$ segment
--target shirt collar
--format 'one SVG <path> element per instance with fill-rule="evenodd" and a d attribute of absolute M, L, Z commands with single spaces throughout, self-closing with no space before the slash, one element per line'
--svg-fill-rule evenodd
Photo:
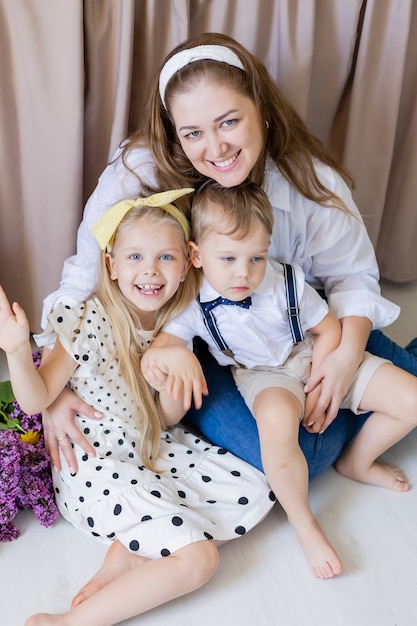
<path fill-rule="evenodd" d="M 266 162 L 265 171 L 265 177 L 263 185 L 264 190 L 267 194 L 271 204 L 274 208 L 278 208 L 284 211 L 289 212 L 291 208 L 290 205 L 290 187 L 288 181 L 283 176 L 272 159 L 268 158 Z"/>
<path fill-rule="evenodd" d="M 273 294 L 274 290 L 274 270 L 272 265 L 270 261 L 268 261 L 266 267 L 265 275 L 263 281 L 257 289 L 255 294 L 264 295 L 269 295 Z"/>
<path fill-rule="evenodd" d="M 220 294 L 213 289 L 213 288 L 208 282 L 206 278 L 204 278 L 200 291 L 200 301 L 203 302 L 207 302 L 216 299 Z"/>

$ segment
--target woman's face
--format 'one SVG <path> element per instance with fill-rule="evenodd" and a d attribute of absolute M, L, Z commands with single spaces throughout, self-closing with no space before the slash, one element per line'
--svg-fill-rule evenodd
<path fill-rule="evenodd" d="M 242 95 L 232 88 L 225 85 L 219 85 L 203 79 L 195 86 L 186 92 L 177 94 L 173 97 L 170 109 L 178 137 L 185 154 L 196 170 L 205 176 L 215 180 L 224 187 L 234 187 L 245 181 L 260 156 L 264 142 L 259 113 L 251 99 Z"/>

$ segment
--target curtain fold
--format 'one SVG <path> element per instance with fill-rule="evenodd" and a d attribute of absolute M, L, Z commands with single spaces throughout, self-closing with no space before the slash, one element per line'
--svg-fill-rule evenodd
<path fill-rule="evenodd" d="M 138 125 L 148 83 L 167 53 L 186 37 L 210 30 L 230 34 L 263 60 L 284 93 L 313 132 L 338 152 L 356 179 L 355 197 L 375 246 L 382 276 L 398 282 L 417 279 L 417 206 L 417 121 L 416 117 L 417 83 L 417 7 L 413 0 L 192 0 L 7 0 L 0 1 L 0 116 L 2 180 L 0 184 L 0 281 L 12 300 L 18 300 L 28 313 L 32 329 L 38 331 L 42 299 L 58 285 L 64 259 L 75 251 L 76 232 L 85 202 L 97 182 L 97 178 L 121 140 Z"/>
<path fill-rule="evenodd" d="M 82 217 L 84 203 L 96 184 L 98 176 L 127 131 L 130 91 L 135 1 L 95 0 L 38 0 L 32 3 L 25 0 L 2 0 L 0 7 L 0 54 L 1 89 L 0 106 L 1 160 L 2 181 L 0 187 L 0 281 L 11 300 L 17 300 L 25 308 L 33 331 L 38 331 L 43 298 L 57 287 L 65 258 L 74 253 L 77 229 Z"/>
<path fill-rule="evenodd" d="M 408 28 L 404 28 L 403 36 L 406 40 L 401 87 L 391 163 L 384 202 L 379 235 L 376 249 L 382 275 L 388 279 L 397 282 L 415 281 L 417 274 L 417 181 L 416 177 L 417 165 L 417 6 L 413 1 Z"/>
<path fill-rule="evenodd" d="M 161 63 L 170 50 L 188 37 L 190 33 L 189 29 L 191 8 L 189 0 L 174 0 L 167 2 L 163 0 L 135 0 L 133 63 L 131 82 L 131 93 L 129 123 L 129 131 L 133 132 L 136 128 L 141 117 L 141 110 L 146 98 L 149 82 L 156 73 Z"/>
<path fill-rule="evenodd" d="M 120 142 L 127 134 L 132 76 L 132 58 L 134 30 L 135 5 L 134 0 L 124 0 L 118 3 L 111 0 L 84 0 L 83 26 L 84 30 L 84 135 L 83 206 L 95 187 L 98 177 L 113 154 Z"/>
<path fill-rule="evenodd" d="M 377 244 L 393 155 L 402 88 L 412 4 L 412 0 L 395 1 L 387 0 L 368 0 L 358 50 L 358 56 L 352 86 L 343 158 L 344 163 L 353 172 L 356 182 L 355 198 L 367 225 L 373 244 Z"/>
<path fill-rule="evenodd" d="M 1 81 L 0 116 L 1 124 L 0 249 L 0 281 L 11 300 L 18 300 L 25 309 L 32 324 L 36 330 L 40 311 L 41 299 L 59 279 L 63 258 L 73 252 L 76 228 L 81 215 L 83 164 L 83 61 L 82 2 L 65 3 L 61 0 L 43 0 L 39 3 L 3 0 L 0 10 L 0 53 Z"/>

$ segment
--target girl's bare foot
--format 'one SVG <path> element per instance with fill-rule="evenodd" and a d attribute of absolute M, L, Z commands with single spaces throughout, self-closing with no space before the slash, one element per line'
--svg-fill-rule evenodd
<path fill-rule="evenodd" d="M 313 517 L 309 522 L 300 524 L 293 526 L 299 542 L 310 565 L 313 574 L 316 578 L 325 579 L 334 577 L 342 572 L 342 564 L 334 549 L 327 539 L 317 521 Z"/>
<path fill-rule="evenodd" d="M 25 622 L 25 626 L 54 626 L 63 625 L 66 623 L 60 620 L 62 616 L 58 615 L 42 614 L 37 614 L 32 616 Z"/>
<path fill-rule="evenodd" d="M 76 595 L 72 601 L 71 608 L 74 608 L 96 593 L 105 586 L 115 580 L 127 571 L 144 563 L 147 559 L 135 555 L 129 552 L 126 547 L 118 541 L 114 541 L 109 548 L 102 565 L 98 571 Z M 27 626 L 39 626 L 35 623 Z"/>
<path fill-rule="evenodd" d="M 390 464 L 378 460 L 373 462 L 369 468 L 361 469 L 355 468 L 355 463 L 350 461 L 348 454 L 342 456 L 336 461 L 335 466 L 336 470 L 342 475 L 351 479 L 370 484 L 401 492 L 407 492 L 410 487 L 403 473 L 396 467 Z"/>

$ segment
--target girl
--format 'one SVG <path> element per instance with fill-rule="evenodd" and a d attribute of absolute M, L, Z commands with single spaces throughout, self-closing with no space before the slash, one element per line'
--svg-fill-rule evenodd
<path fill-rule="evenodd" d="M 53 401 L 67 382 L 75 393 L 94 407 L 98 420 L 77 414 L 76 423 L 97 453 L 94 457 L 87 456 L 77 444 L 72 444 L 78 467 L 76 474 L 70 467 L 53 475 L 57 502 L 62 515 L 77 527 L 111 544 L 102 567 L 88 584 L 73 599 L 71 611 L 60 615 L 37 614 L 28 619 L 25 626 L 61 624 L 79 626 L 103 626 L 115 624 L 199 587 L 213 575 L 218 563 L 217 544 L 244 534 L 265 516 L 273 504 L 274 498 L 262 474 L 222 449 L 216 448 L 178 427 L 166 433 L 166 426 L 176 424 L 184 413 L 183 398 L 173 399 L 161 388 L 156 404 L 140 372 L 141 357 L 159 328 L 193 299 L 198 288 L 197 276 L 189 269 L 187 248 L 189 225 L 183 214 L 170 201 L 193 190 L 187 189 L 153 195 L 146 199 L 120 202 L 110 209 L 94 227 L 94 234 L 103 250 L 97 292 L 78 307 L 59 306 L 50 317 L 50 324 L 57 337 L 53 351 L 37 371 L 33 368 L 26 315 L 16 303 L 11 307 L 0 287 L 0 346 L 6 351 L 12 384 L 17 399 L 27 413 L 37 413 Z M 63 432 L 58 438 L 59 447 L 72 445 Z M 207 392 L 201 375 L 201 391 Z"/>
<path fill-rule="evenodd" d="M 90 232 L 90 226 L 107 209 L 107 204 L 150 188 L 196 186 L 210 178 L 227 187 L 237 186 L 248 178 L 264 188 L 273 207 L 274 227 L 269 253 L 271 258 L 300 265 L 312 287 L 325 291 L 330 307 L 342 324 L 342 342 L 327 357 L 307 385 L 312 392 L 321 381 L 321 393 L 314 417 L 324 415 L 330 425 L 320 436 L 301 427 L 299 433 L 300 445 L 307 459 L 311 479 L 331 465 L 353 438 L 362 422 L 346 411 L 333 420 L 361 360 L 371 330 L 391 324 L 399 310 L 380 296 L 379 275 L 374 252 L 361 217 L 351 195 L 351 179 L 320 142 L 312 136 L 292 107 L 282 96 L 263 64 L 238 43 L 226 35 L 207 33 L 185 41 L 169 54 L 153 84 L 142 128 L 125 143 L 105 171 L 86 207 L 84 218 L 79 230 L 77 254 L 65 263 L 60 289 L 45 300 L 45 313 L 61 302 L 79 302 L 91 291 L 98 259 L 98 250 Z M 212 441 L 234 452 L 257 467 L 262 467 L 256 428 L 227 370 L 222 370 L 203 352 L 199 352 L 211 392 L 201 411 L 189 413 L 186 418 Z M 95 452 L 77 431 L 71 419 L 72 411 L 81 405 L 66 390 L 59 407 L 44 417 L 49 449 L 53 460 L 58 464 L 56 436 L 66 432 L 90 453 Z M 379 333 L 373 333 L 366 349 L 417 375 L 417 359 Z M 70 464 L 76 462 L 68 448 L 66 457 Z M 320 422 L 315 420 L 315 432 L 322 431 Z M 90 411 L 87 406 L 82 406 L 83 413 Z"/>

